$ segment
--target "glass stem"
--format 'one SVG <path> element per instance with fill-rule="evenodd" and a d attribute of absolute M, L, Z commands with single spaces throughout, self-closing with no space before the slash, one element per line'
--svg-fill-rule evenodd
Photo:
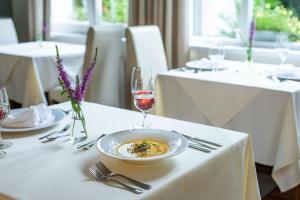
<path fill-rule="evenodd" d="M 145 112 L 143 112 L 143 118 L 142 125 L 143 129 L 145 126 L 145 122 L 147 115 L 147 113 Z"/>
<path fill-rule="evenodd" d="M 2 142 L 3 137 L 2 139 L 1 125 L 0 126 L 0 145 L 1 147 L 3 140 Z"/>

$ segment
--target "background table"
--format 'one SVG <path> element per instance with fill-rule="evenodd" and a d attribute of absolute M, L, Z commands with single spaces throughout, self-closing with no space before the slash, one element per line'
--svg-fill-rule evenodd
<path fill-rule="evenodd" d="M 64 199 L 116 199 L 120 200 L 149 199 L 179 200 L 186 199 L 192 200 L 207 199 L 222 200 L 226 199 L 235 200 L 245 199 L 250 200 L 260 199 L 250 138 L 247 134 L 171 119 L 150 115 L 148 119 L 155 128 L 180 131 L 180 132 L 222 143 L 223 147 L 209 154 L 192 149 L 188 149 L 181 154 L 158 163 L 149 165 L 134 165 L 104 156 L 98 152 L 95 147 L 87 151 L 79 151 L 70 142 L 63 139 L 43 144 L 37 140 L 41 136 L 41 132 L 37 132 L 17 134 L 11 133 L 4 134 L 5 138 L 13 142 L 13 146 L 7 150 L 8 155 L 0 161 L 0 199 L 12 198 L 17 199 L 43 200 Z M 131 128 L 133 124 L 140 122 L 142 117 L 141 113 L 90 103 L 85 103 L 83 107 L 86 117 L 89 139 L 98 137 L 101 133 L 108 133 Z M 95 181 L 88 172 L 88 168 L 98 160 L 102 161 L 114 171 L 122 173 L 152 185 L 152 189 L 139 196 L 126 191 Z M 59 107 L 66 109 L 70 108 L 69 104 L 59 104 Z M 53 130 L 43 131 L 43 135 Z"/>
<path fill-rule="evenodd" d="M 299 127 L 300 123 L 300 83 L 291 81 L 278 82 L 265 77 L 263 74 L 273 71 L 275 66 L 259 65 L 255 65 L 252 71 L 243 69 L 243 63 L 239 62 L 226 62 L 225 64 L 230 70 L 215 72 L 202 72 L 194 73 L 190 71 L 184 72 L 176 70 L 163 73 L 159 75 L 156 82 L 157 94 L 157 98 L 156 113 L 164 116 L 226 128 L 233 130 L 249 133 L 253 138 L 255 161 L 264 165 L 274 166 L 272 176 L 282 192 L 292 188 L 300 183 L 299 153 L 300 137 Z"/>
<path fill-rule="evenodd" d="M 11 99 L 19 103 L 24 107 L 41 103 L 47 103 L 44 93 L 58 84 L 57 79 L 58 75 L 56 67 L 56 56 L 55 45 L 57 44 L 64 63 L 71 76 L 75 76 L 82 66 L 85 48 L 83 45 L 79 45 L 51 42 L 44 42 L 40 43 L 36 42 L 29 42 L 25 43 L 21 43 L 9 45 L 0 45 L 0 85 L 7 87 L 8 94 Z"/>

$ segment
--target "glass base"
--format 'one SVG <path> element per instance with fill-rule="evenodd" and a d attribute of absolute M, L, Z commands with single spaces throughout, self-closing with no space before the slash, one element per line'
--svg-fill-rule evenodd
<path fill-rule="evenodd" d="M 4 158 L 6 156 L 6 152 L 2 151 L 0 151 L 0 159 Z"/>
<path fill-rule="evenodd" d="M 72 137 L 71 135 L 71 142 L 74 144 L 84 141 L 87 139 L 87 136 L 77 137 Z"/>
<path fill-rule="evenodd" d="M 135 124 L 133 127 L 133 129 L 146 129 L 151 128 L 151 125 L 153 124 L 149 123 L 145 123 L 143 124 Z"/>
<path fill-rule="evenodd" d="M 8 147 L 12 146 L 12 142 L 7 141 L 3 141 L 3 139 L 0 143 L 0 150 L 10 148 Z"/>

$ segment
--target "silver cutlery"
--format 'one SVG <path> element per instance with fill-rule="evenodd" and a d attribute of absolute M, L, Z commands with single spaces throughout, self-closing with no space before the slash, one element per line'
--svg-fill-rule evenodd
<path fill-rule="evenodd" d="M 133 179 L 124 175 L 116 173 L 114 173 L 109 169 L 100 161 L 96 163 L 97 168 L 102 172 L 105 176 L 112 177 L 118 176 L 126 179 L 132 183 L 133 184 L 143 189 L 149 190 L 150 188 L 151 190 L 151 185 L 146 184 L 139 181 Z"/>
<path fill-rule="evenodd" d="M 202 139 L 196 137 L 192 137 L 178 132 L 173 130 L 171 131 L 178 134 L 179 134 L 187 138 L 187 139 L 201 142 L 205 143 L 218 147 L 222 147 L 222 145 L 217 143 Z"/>
<path fill-rule="evenodd" d="M 67 115 L 73 110 L 68 110 L 58 109 L 60 110 L 66 114 Z"/>
<path fill-rule="evenodd" d="M 97 138 L 91 141 L 81 145 L 77 146 L 77 149 L 82 149 L 86 150 L 90 148 L 97 143 L 98 140 L 105 136 L 105 134 L 100 135 L 98 138 Z"/>
<path fill-rule="evenodd" d="M 118 181 L 120 180 L 114 179 L 114 178 L 103 175 L 100 171 L 92 167 L 90 167 L 89 170 L 93 176 L 96 180 L 101 182 L 109 180 L 114 181 L 114 182 L 119 184 L 123 186 L 123 188 L 127 190 L 136 194 L 140 194 L 143 193 L 143 190 L 129 186 L 130 185 L 124 184 L 125 183 Z"/>
<path fill-rule="evenodd" d="M 196 140 L 190 139 L 189 140 L 189 141 L 194 143 L 205 148 L 212 150 L 216 150 L 218 148 L 212 147 L 210 146 L 202 143 Z"/>
<path fill-rule="evenodd" d="M 48 134 L 37 139 L 41 140 L 50 136 L 56 133 L 62 133 L 66 131 L 70 128 L 71 124 L 67 124 L 63 129 L 59 131 L 55 131 Z"/>
<path fill-rule="evenodd" d="M 190 148 L 202 151 L 206 153 L 210 153 L 212 151 L 205 148 L 199 147 L 201 146 L 195 145 L 190 143 L 189 145 L 189 149 Z"/>
<path fill-rule="evenodd" d="M 65 134 L 67 135 L 62 135 L 50 137 L 47 137 L 47 140 L 52 141 L 53 141 L 59 138 L 64 137 L 70 136 L 70 134 Z"/>

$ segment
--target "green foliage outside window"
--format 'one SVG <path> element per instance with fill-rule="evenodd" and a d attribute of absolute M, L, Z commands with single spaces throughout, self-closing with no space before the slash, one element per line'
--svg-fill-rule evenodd
<path fill-rule="evenodd" d="M 86 9 L 84 5 L 83 0 L 73 0 L 73 5 L 75 10 L 74 14 L 74 18 L 79 21 L 85 21 L 87 20 L 87 16 Z"/>
<path fill-rule="evenodd" d="M 287 8 L 285 8 L 281 2 L 282 1 L 276 0 L 270 0 L 266 1 L 262 4 L 260 0 L 256 0 L 254 12 L 255 12 L 256 28 L 258 30 L 267 30 L 277 32 L 284 32 L 288 34 L 291 41 L 299 41 L 300 37 L 300 21 L 296 14 L 291 9 Z"/>
<path fill-rule="evenodd" d="M 265 30 L 277 32 L 284 32 L 288 34 L 290 41 L 300 42 L 300 16 L 300 4 L 298 10 L 298 7 L 290 7 L 296 5 L 291 3 L 293 1 L 299 1 L 297 0 L 255 0 L 254 11 L 254 15 L 256 22 L 256 28 L 259 32 L 259 30 Z M 224 15 L 219 16 L 230 29 L 225 30 L 221 29 L 220 31 L 221 35 L 233 38 L 237 37 L 236 31 L 239 27 L 239 23 L 237 19 L 233 19 L 228 17 Z M 240 13 L 240 0 L 236 0 L 236 13 L 238 17 Z"/>
<path fill-rule="evenodd" d="M 116 23 L 127 23 L 128 19 L 128 0 L 102 0 L 102 21 Z M 73 0 L 73 4 L 75 12 L 74 13 L 74 19 L 80 21 L 87 21 L 86 4 L 85 6 L 86 1 L 82 0 Z"/>
<path fill-rule="evenodd" d="M 127 23 L 128 17 L 128 0 L 102 0 L 102 20 L 107 22 L 120 23 Z"/>

